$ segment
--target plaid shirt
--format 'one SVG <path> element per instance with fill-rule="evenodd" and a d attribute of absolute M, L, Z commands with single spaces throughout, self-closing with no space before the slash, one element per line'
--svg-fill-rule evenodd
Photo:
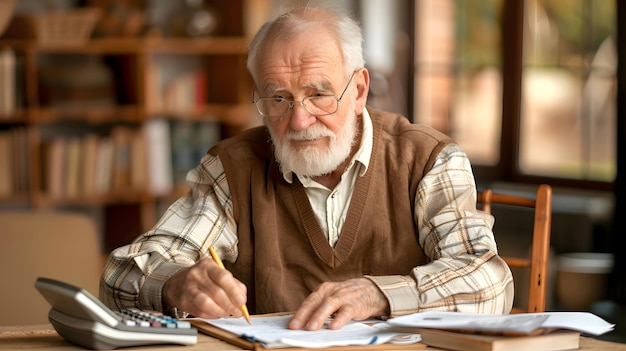
<path fill-rule="evenodd" d="M 418 227 L 419 243 L 431 262 L 415 268 L 405 276 L 367 276 L 378 286 L 388 299 L 392 316 L 432 309 L 487 313 L 509 313 L 513 299 L 513 281 L 509 268 L 497 254 L 497 248 L 491 229 L 494 218 L 476 209 L 476 189 L 468 157 L 458 145 L 450 144 L 443 149 L 432 168 L 419 183 L 414 216 Z M 222 165 L 217 157 L 206 155 L 199 166 L 187 174 L 190 192 L 172 204 L 154 227 L 131 244 L 116 249 L 110 255 L 102 277 L 100 296 L 104 303 L 113 308 L 135 308 L 162 311 L 162 288 L 167 279 L 176 272 L 193 264 L 207 253 L 210 246 L 215 246 L 224 261 L 237 260 L 237 227 L 233 215 L 232 200 Z M 364 140 L 360 149 L 372 148 L 369 115 L 365 113 Z M 369 160 L 366 156 L 359 164 L 366 168 Z M 358 177 L 362 172 L 351 171 L 351 177 Z"/>

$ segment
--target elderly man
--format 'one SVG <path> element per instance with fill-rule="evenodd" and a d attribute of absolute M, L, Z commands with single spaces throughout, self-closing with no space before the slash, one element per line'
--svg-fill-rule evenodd
<path fill-rule="evenodd" d="M 467 156 L 453 140 L 427 126 L 412 124 L 404 117 L 366 107 L 370 79 L 362 57 L 362 37 L 358 24 L 348 17 L 321 8 L 297 8 L 264 25 L 250 43 L 248 68 L 255 82 L 255 104 L 265 124 L 218 143 L 187 176 L 191 191 L 172 205 L 153 229 L 111 254 L 104 270 L 100 294 L 103 301 L 113 308 L 136 308 L 164 311 L 184 311 L 199 317 L 212 318 L 243 315 L 239 306 L 246 304 L 252 313 L 295 312 L 288 328 L 318 330 L 331 315 L 330 329 L 339 328 L 349 321 L 376 317 L 389 317 L 430 309 L 491 313 L 508 313 L 512 307 L 513 287 L 511 272 L 499 256 L 491 228 L 492 218 L 475 209 L 476 188 Z M 213 246 L 225 261 L 227 270 L 220 268 L 206 253 Z"/>

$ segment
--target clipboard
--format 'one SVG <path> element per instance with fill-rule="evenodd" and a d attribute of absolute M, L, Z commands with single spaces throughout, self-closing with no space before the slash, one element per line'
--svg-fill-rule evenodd
<path fill-rule="evenodd" d="M 200 320 L 193 319 L 188 320 L 196 327 L 198 331 L 228 343 L 246 350 L 258 351 L 273 350 L 263 347 L 261 343 L 247 340 L 239 336 Z M 376 350 L 387 351 L 391 349 L 396 350 L 413 350 L 426 349 L 427 345 L 419 342 L 408 344 L 391 344 L 387 343 L 383 344 L 362 346 L 364 345 L 346 346 L 334 346 L 321 349 L 327 351 L 349 351 L 372 350 Z M 280 351 L 299 351 L 306 350 L 306 348 L 296 347 L 290 347 L 286 348 L 274 349 Z"/>

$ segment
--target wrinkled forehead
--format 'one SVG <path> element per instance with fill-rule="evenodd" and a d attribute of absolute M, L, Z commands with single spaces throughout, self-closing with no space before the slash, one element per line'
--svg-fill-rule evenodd
<path fill-rule="evenodd" d="M 258 60 L 258 80 L 259 87 L 263 85 L 263 81 L 269 76 L 275 79 L 277 75 L 300 74 L 307 74 L 317 70 L 322 71 L 331 76 L 343 71 L 343 53 L 338 41 L 329 29 L 320 26 L 312 30 L 303 31 L 283 37 L 276 37 L 272 40 L 267 41 Z"/>

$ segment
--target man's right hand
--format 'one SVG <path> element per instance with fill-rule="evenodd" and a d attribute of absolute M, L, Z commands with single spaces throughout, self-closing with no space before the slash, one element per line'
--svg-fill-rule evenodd
<path fill-rule="evenodd" d="M 235 278 L 229 271 L 218 266 L 211 258 L 207 257 L 199 261 L 193 266 L 178 272 L 169 279 L 165 284 L 162 291 L 164 312 L 169 312 L 175 307 L 180 311 L 184 311 L 196 317 L 213 319 L 223 317 L 241 317 L 242 313 L 239 307 L 245 304 L 247 299 L 247 287 Z"/>

